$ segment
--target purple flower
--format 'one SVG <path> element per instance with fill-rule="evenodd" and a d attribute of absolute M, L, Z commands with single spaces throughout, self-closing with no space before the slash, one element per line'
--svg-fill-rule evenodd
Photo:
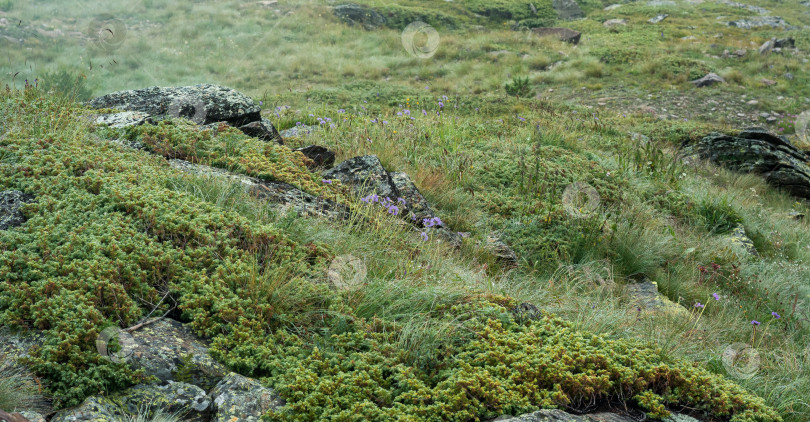
<path fill-rule="evenodd" d="M 400 197 L 398 197 L 397 200 L 397 202 L 402 204 L 405 205 L 406 205 L 406 200 L 404 198 Z"/>
<path fill-rule="evenodd" d="M 403 113 L 401 112 L 397 112 L 397 116 L 403 116 Z"/>
<path fill-rule="evenodd" d="M 775 311 L 771 313 L 774 318 L 779 319 L 782 317 Z"/>
<path fill-rule="evenodd" d="M 429 90 L 429 86 L 426 85 L 424 88 L 425 90 Z"/>
<path fill-rule="evenodd" d="M 421 231 L 421 236 L 423 240 L 423 241 L 427 241 L 428 240 L 428 236 L 427 233 L 423 231 L 422 233 Z"/>
<path fill-rule="evenodd" d="M 328 184 L 332 184 L 332 180 L 327 179 L 323 179 L 322 182 L 323 183 Z"/>
<path fill-rule="evenodd" d="M 344 109 L 340 109 L 339 108 L 338 113 L 345 113 L 345 110 Z"/>
<path fill-rule="evenodd" d="M 697 308 L 704 308 L 705 306 L 706 305 L 699 303 L 701 302 L 696 302 L 698 303 L 695 303 L 694 307 Z"/>
<path fill-rule="evenodd" d="M 263 101 L 260 101 L 260 106 L 263 105 Z"/>
<path fill-rule="evenodd" d="M 332 123 L 330 123 L 330 128 L 334 129 L 335 127 L 336 129 L 336 125 Z"/>
<path fill-rule="evenodd" d="M 314 117 L 314 115 L 313 114 L 309 114 L 309 117 Z"/>
<path fill-rule="evenodd" d="M 760 322 L 755 320 L 752 320 L 751 323 L 752 325 L 756 326 L 760 325 Z"/>
<path fill-rule="evenodd" d="M 299 121 L 297 121 L 296 124 L 296 126 L 300 126 L 303 124 Z"/>
<path fill-rule="evenodd" d="M 390 205 L 388 208 L 388 213 L 389 213 L 396 216 L 399 212 L 399 208 L 395 205 Z"/>
<path fill-rule="evenodd" d="M 526 120 L 525 118 L 518 116 L 519 117 L 517 118 L 523 122 L 527 121 Z"/>
<path fill-rule="evenodd" d="M 371 119 L 371 123 L 377 123 L 377 119 L 375 118 L 376 119 Z"/>
<path fill-rule="evenodd" d="M 385 120 L 384 119 L 382 123 L 385 125 L 389 123 Z"/>
<path fill-rule="evenodd" d="M 444 107 L 444 103 L 441 101 L 439 101 L 438 104 L 440 108 L 443 108 Z"/>
<path fill-rule="evenodd" d="M 712 295 L 715 300 L 719 301 L 720 299 L 720 297 L 718 293 L 713 293 Z"/>
<path fill-rule="evenodd" d="M 422 112 L 425 117 L 427 114 L 426 110 L 424 109 L 423 108 Z"/>
<path fill-rule="evenodd" d="M 410 116 L 411 112 L 410 114 L 410 110 L 406 109 L 404 110 L 403 111 L 403 112 L 406 116 Z"/>

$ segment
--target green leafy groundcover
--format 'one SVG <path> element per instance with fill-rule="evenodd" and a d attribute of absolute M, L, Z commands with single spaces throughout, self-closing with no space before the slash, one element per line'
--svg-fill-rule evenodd
<path fill-rule="evenodd" d="M 274 420 L 475 420 L 503 413 L 518 413 L 543 407 L 576 406 L 593 400 L 626 399 L 656 417 L 666 415 L 665 405 L 687 405 L 736 422 L 781 420 L 762 400 L 736 385 L 693 364 L 665 358 L 657 351 L 629 341 L 613 340 L 574 330 L 567 322 L 546 313 L 536 321 L 517 319 L 508 311 L 516 305 L 510 298 L 468 295 L 456 303 L 434 309 L 430 317 L 456 326 L 427 363 L 400 346 L 404 328 L 399 322 L 356 317 L 347 299 L 313 282 L 331 255 L 322 245 L 299 245 L 274 226 L 258 223 L 166 188 L 165 180 L 175 172 L 158 156 L 121 148 L 96 138 L 81 117 L 81 107 L 28 90 L 0 92 L 0 189 L 17 189 L 36 196 L 36 203 L 24 207 L 28 222 L 20 228 L 0 232 L 0 325 L 42 330 L 46 340 L 27 363 L 44 379 L 59 408 L 76 404 L 89 395 L 113 391 L 142 380 L 142 375 L 99 356 L 93 344 L 99 332 L 108 325 L 128 326 L 142 318 L 168 292 L 196 333 L 212 338 L 211 355 L 240 373 L 261 378 L 285 397 L 289 406 L 267 417 Z M 184 148 L 182 136 L 154 137 L 151 149 L 194 152 L 196 159 L 264 176 L 305 172 L 272 149 L 219 148 L 224 144 L 211 138 Z M 157 312 L 168 310 L 170 304 L 164 302 Z"/>

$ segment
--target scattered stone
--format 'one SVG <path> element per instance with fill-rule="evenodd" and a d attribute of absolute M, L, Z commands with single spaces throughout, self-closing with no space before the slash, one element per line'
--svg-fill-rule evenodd
<path fill-rule="evenodd" d="M 795 48 L 795 39 L 791 37 L 787 38 L 781 39 L 774 39 L 774 47 L 777 48 Z"/>
<path fill-rule="evenodd" d="M 771 12 L 761 7 L 740 3 L 735 2 L 730 0 L 718 0 L 718 2 L 729 6 L 745 9 L 762 15 L 767 15 Z"/>
<path fill-rule="evenodd" d="M 313 162 L 312 168 L 319 168 L 317 167 L 330 168 L 334 164 L 336 156 L 334 152 L 324 147 L 316 145 L 309 145 L 311 146 L 293 149 L 293 151 L 299 151 Z"/>
<path fill-rule="evenodd" d="M 31 422 L 46 422 L 47 419 L 41 414 L 37 412 L 28 410 L 24 410 L 19 412 L 20 415 L 25 418 L 26 421 Z"/>
<path fill-rule="evenodd" d="M 30 422 L 28 418 L 19 413 L 12 413 L 10 414 L 0 409 L 0 422 Z"/>
<path fill-rule="evenodd" d="M 542 311 L 533 304 L 527 302 L 523 302 L 518 305 L 510 311 L 513 315 L 516 321 L 520 323 L 531 320 L 534 321 L 538 320 L 542 318 Z"/>
<path fill-rule="evenodd" d="M 92 99 L 88 104 L 94 108 L 111 108 L 128 111 L 135 111 L 145 113 L 155 120 L 159 120 L 172 117 L 185 117 L 199 124 L 207 124 L 215 122 L 224 121 L 236 127 L 252 122 L 261 120 L 260 108 L 252 99 L 233 89 L 211 84 L 201 84 L 192 86 L 178 87 L 151 87 L 135 90 L 119 91 Z"/>
<path fill-rule="evenodd" d="M 356 4 L 342 4 L 334 7 L 333 11 L 336 16 L 346 23 L 351 24 L 358 24 L 369 30 L 375 29 L 385 24 L 386 20 L 380 13 L 369 7 Z"/>
<path fill-rule="evenodd" d="M 409 176 L 403 172 L 389 172 L 390 177 L 393 184 L 398 191 L 400 196 L 406 200 L 407 210 L 411 213 L 411 217 L 407 217 L 419 228 L 424 227 L 424 220 L 436 217 L 435 213 L 427 201 L 419 191 Z"/>
<path fill-rule="evenodd" d="M 559 18 L 563 20 L 569 20 L 583 18 L 584 14 L 578 4 L 575 0 L 552 0 L 552 6 L 557 13 Z"/>
<path fill-rule="evenodd" d="M 792 80 L 794 79 L 794 75 L 791 73 L 790 72 L 786 72 L 783 76 L 784 76 L 784 78 L 788 80 Z"/>
<path fill-rule="evenodd" d="M 506 268 L 517 268 L 518 264 L 518 258 L 515 252 L 504 242 L 494 235 L 488 235 L 484 246 L 496 259 L 499 263 Z"/>
<path fill-rule="evenodd" d="M 239 127 L 238 129 L 247 135 L 261 140 L 265 142 L 275 142 L 280 145 L 284 145 L 284 141 L 279 133 L 273 125 L 268 119 L 263 118 L 259 121 L 255 121 Z"/>
<path fill-rule="evenodd" d="M 580 42 L 581 33 L 567 28 L 559 28 L 541 27 L 539 28 L 533 28 L 532 31 L 535 34 L 539 36 L 553 36 L 557 38 L 562 41 L 577 45 Z"/>
<path fill-rule="evenodd" d="M 680 39 L 686 41 L 697 40 L 697 37 L 691 35 L 689 36 L 685 36 Z"/>
<path fill-rule="evenodd" d="M 34 202 L 34 196 L 15 190 L 7 190 L 5 191 L 0 191 L 0 230 L 7 230 L 11 228 L 19 226 L 25 223 L 26 219 L 20 210 L 23 204 Z"/>
<path fill-rule="evenodd" d="M 789 211 L 788 216 L 791 218 L 795 220 L 803 220 L 805 216 L 805 214 L 795 210 L 790 212 Z"/>
<path fill-rule="evenodd" d="M 669 15 L 667 14 L 662 14 L 648 20 L 648 22 L 652 24 L 656 24 L 661 22 L 666 19 Z"/>
<path fill-rule="evenodd" d="M 718 75 L 714 73 L 710 73 L 705 76 L 696 80 L 689 81 L 697 87 L 703 87 L 710 86 L 714 85 L 718 83 L 725 83 L 724 79 Z"/>
<path fill-rule="evenodd" d="M 112 128 L 120 128 L 136 126 L 146 123 L 152 123 L 150 117 L 147 113 L 132 111 L 125 111 L 123 112 L 98 115 L 95 120 L 95 123 L 101 125 L 106 125 Z"/>
<path fill-rule="evenodd" d="M 610 27 L 619 26 L 624 26 L 628 23 L 626 19 L 609 19 L 603 23 L 603 26 L 610 28 Z"/>
<path fill-rule="evenodd" d="M 627 292 L 630 299 L 639 309 L 648 313 L 660 313 L 686 317 L 690 316 L 688 310 L 682 306 L 670 300 L 659 293 L 657 283 L 644 277 L 644 281 L 639 283 L 629 284 L 627 287 Z"/>
<path fill-rule="evenodd" d="M 82 404 L 75 408 L 62 410 L 54 415 L 50 422 L 80 422 L 107 421 L 116 422 L 126 420 L 130 420 L 120 407 L 109 398 L 96 396 L 89 396 Z"/>
<path fill-rule="evenodd" d="M 761 55 L 765 55 L 770 54 L 774 47 L 774 39 L 771 39 L 762 44 L 759 48 L 759 54 Z"/>
<path fill-rule="evenodd" d="M 775 81 L 768 79 L 763 78 L 763 79 L 760 80 L 760 84 L 761 83 L 766 86 L 771 86 L 777 83 Z"/>
<path fill-rule="evenodd" d="M 659 6 L 676 6 L 675 2 L 671 0 L 650 0 L 647 2 L 647 6 L 651 6 L 655 7 Z"/>
<path fill-rule="evenodd" d="M 383 198 L 388 197 L 395 202 L 399 196 L 398 191 L 394 185 L 389 174 L 384 168 L 376 155 L 367 155 L 351 158 L 342 162 L 329 171 L 323 173 L 324 179 L 336 179 L 347 185 L 351 185 L 358 196 L 365 196 L 371 194 L 376 194 Z"/>
<path fill-rule="evenodd" d="M 759 255 L 752 240 L 748 237 L 744 227 L 741 223 L 732 229 L 728 237 L 732 245 L 741 246 L 749 255 L 753 256 L 758 257 Z"/>
<path fill-rule="evenodd" d="M 619 8 L 623 5 L 619 4 L 613 4 L 604 8 L 603 10 L 607 11 L 611 11 Z"/>
<path fill-rule="evenodd" d="M 692 149 L 699 153 L 702 159 L 707 159 L 718 165 L 740 172 L 759 174 L 771 185 L 783 189 L 797 197 L 810 200 L 810 167 L 807 163 L 810 158 L 808 154 L 796 148 L 785 137 L 777 136 L 762 128 L 747 128 L 737 135 L 728 135 L 720 133 L 713 133 L 700 140 Z"/>
<path fill-rule="evenodd" d="M 231 372 L 222 379 L 210 393 L 210 397 L 213 402 L 211 420 L 215 422 L 258 422 L 262 420 L 262 415 L 272 410 L 276 410 L 285 404 L 283 399 L 271 389 L 265 387 L 256 380 Z"/>
<path fill-rule="evenodd" d="M 766 26 L 773 28 L 784 28 L 789 26 L 786 23 L 783 18 L 775 16 L 760 16 L 758 17 L 754 17 L 733 21 L 726 22 L 726 25 L 743 29 L 751 29 Z"/>
<path fill-rule="evenodd" d="M 134 369 L 143 369 L 147 375 L 154 376 L 162 382 L 178 381 L 177 376 L 178 369 L 182 367 L 189 378 L 183 380 L 207 390 L 213 387 L 228 372 L 223 365 L 219 364 L 209 356 L 207 342 L 193 334 L 185 325 L 171 319 L 165 318 L 132 331 L 132 345 L 126 348 L 127 362 Z"/>

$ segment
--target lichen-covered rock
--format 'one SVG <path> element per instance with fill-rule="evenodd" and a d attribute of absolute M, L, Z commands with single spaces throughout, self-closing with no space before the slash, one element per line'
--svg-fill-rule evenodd
<path fill-rule="evenodd" d="M 350 158 L 340 163 L 332 169 L 323 173 L 324 178 L 329 179 L 336 179 L 347 185 L 351 185 L 353 189 L 358 195 L 362 196 L 370 194 L 376 194 L 382 197 L 388 197 L 395 201 L 398 196 L 398 191 L 394 185 L 389 174 L 382 165 L 379 159 L 376 155 L 368 155 Z"/>
<path fill-rule="evenodd" d="M 99 125 L 105 125 L 114 128 L 120 128 L 136 126 L 146 123 L 152 123 L 149 114 L 143 112 L 133 111 L 124 111 L 116 113 L 104 114 L 96 116 L 94 122 Z"/>
<path fill-rule="evenodd" d="M 82 404 L 77 407 L 58 412 L 51 420 L 51 422 L 92 422 L 96 421 L 113 422 L 122 422 L 130 420 L 118 405 L 110 399 L 105 397 L 91 396 L 86 399 Z"/>
<path fill-rule="evenodd" d="M 208 355 L 208 349 L 206 341 L 196 336 L 182 324 L 170 319 L 162 319 L 154 323 L 146 325 L 132 332 L 133 345 L 128 351 L 126 360 L 133 369 L 144 369 L 147 375 L 154 376 L 163 382 L 178 381 L 177 376 L 178 369 L 182 368 L 188 379 L 181 380 L 201 387 L 207 391 L 215 385 L 228 371 Z"/>
<path fill-rule="evenodd" d="M 500 264 L 507 268 L 516 268 L 518 265 L 518 258 L 515 252 L 504 242 L 494 235 L 489 235 L 484 243 L 484 247 L 493 255 Z"/>
<path fill-rule="evenodd" d="M 22 225 L 26 220 L 20 209 L 23 204 L 34 202 L 34 196 L 15 190 L 8 190 L 6 191 L 0 191 L 0 230 L 5 230 Z"/>
<path fill-rule="evenodd" d="M 247 422 L 260 421 L 262 415 L 272 410 L 276 410 L 285 404 L 282 398 L 271 389 L 264 387 L 256 380 L 233 373 L 229 373 L 209 394 L 213 402 L 211 420 L 218 422 Z"/>
<path fill-rule="evenodd" d="M 207 421 L 211 400 L 204 390 L 197 386 L 181 382 L 171 382 L 165 385 L 149 384 L 142 384 L 134 386 L 112 396 L 110 400 L 119 406 L 120 410 L 131 415 L 160 411 L 165 414 L 177 415 L 180 420 L 190 422 L 198 422 Z"/>
<path fill-rule="evenodd" d="M 742 248 L 748 254 L 752 256 L 760 256 L 752 240 L 748 236 L 743 225 L 740 224 L 733 228 L 733 230 L 729 233 L 728 237 L 731 244 Z"/>
<path fill-rule="evenodd" d="M 6 327 L 0 327 L 0 360 L 12 358 L 18 359 L 30 357 L 30 351 L 33 346 L 41 346 L 44 342 L 44 337 L 39 331 L 14 332 Z"/>
<path fill-rule="evenodd" d="M 20 415 L 27 419 L 27 421 L 32 422 L 46 422 L 46 417 L 39 413 L 34 411 L 25 410 L 19 412 Z"/>
<path fill-rule="evenodd" d="M 743 29 L 752 29 L 767 26 L 773 28 L 791 28 L 782 17 L 774 16 L 755 16 L 742 19 L 726 22 L 726 25 Z"/>
<path fill-rule="evenodd" d="M 535 34 L 539 36 L 551 36 L 555 37 L 561 41 L 562 41 L 577 45 L 580 40 L 582 34 L 578 31 L 572 30 L 568 28 L 546 27 L 541 27 L 537 28 L 533 28 L 532 31 Z"/>
<path fill-rule="evenodd" d="M 323 167 L 324 168 L 330 168 L 335 163 L 336 154 L 332 151 L 324 147 L 316 145 L 309 145 L 311 146 L 293 149 L 293 151 L 301 152 L 305 156 L 313 161 L 313 168 Z"/>
<path fill-rule="evenodd" d="M 724 79 L 718 75 L 714 73 L 709 73 L 703 77 L 689 82 L 698 87 L 705 87 L 714 85 L 718 83 L 725 83 Z"/>
<path fill-rule="evenodd" d="M 645 279 L 643 282 L 631 284 L 627 286 L 627 293 L 632 303 L 640 310 L 649 313 L 658 313 L 674 315 L 685 317 L 689 317 L 689 311 L 682 306 L 670 300 L 658 292 L 658 287 L 656 282 Z"/>
<path fill-rule="evenodd" d="M 389 176 L 392 183 L 397 190 L 398 196 L 404 199 L 407 209 L 412 215 L 408 216 L 418 227 L 422 227 L 425 219 L 431 219 L 435 217 L 435 213 L 408 175 L 403 172 L 389 172 Z"/>
<path fill-rule="evenodd" d="M 333 11 L 335 15 L 343 21 L 350 24 L 360 24 L 366 29 L 375 29 L 385 24 L 386 20 L 380 13 L 366 6 L 355 4 L 342 4 L 334 7 Z"/>
<path fill-rule="evenodd" d="M 221 121 L 225 121 L 234 126 L 241 126 L 248 123 L 261 120 L 260 107 L 249 97 L 235 90 L 225 87 L 209 84 L 201 84 L 192 86 L 178 87 L 151 87 L 140 89 L 114 92 L 91 100 L 89 105 L 94 108 L 113 108 L 121 110 L 142 112 L 157 120 L 169 117 L 185 117 L 199 124 L 205 124 Z"/>
<path fill-rule="evenodd" d="M 808 154 L 794 147 L 786 138 L 775 135 L 762 128 L 749 128 L 735 136 L 718 133 L 713 133 L 703 138 L 693 147 L 702 159 L 707 159 L 718 165 L 737 171 L 758 174 L 764 177 L 767 182 L 775 187 L 783 189 L 795 196 L 805 199 L 810 199 L 810 166 L 806 163 L 810 158 Z"/>
<path fill-rule="evenodd" d="M 576 415 L 558 409 L 548 410 L 545 409 L 531 413 L 518 416 L 502 416 L 494 420 L 500 422 L 634 422 L 640 419 L 627 415 L 623 415 L 607 412 L 602 412 L 590 414 Z M 664 419 L 663 422 L 698 422 L 695 418 L 678 414 L 673 414 L 672 416 Z"/>

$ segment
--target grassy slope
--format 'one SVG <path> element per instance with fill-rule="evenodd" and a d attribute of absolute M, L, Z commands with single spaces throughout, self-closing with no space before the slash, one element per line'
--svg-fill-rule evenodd
<path fill-rule="evenodd" d="M 739 31 L 716 25 L 715 16 L 742 13 L 736 9 L 711 3 L 666 8 L 626 5 L 611 13 L 595 8 L 589 18 L 569 25 L 586 33 L 578 48 L 508 30 L 500 21 L 472 31 L 476 18 L 455 9 L 439 9 L 461 22 L 456 29 L 440 28 L 441 48 L 429 61 L 407 56 L 399 43 L 399 30 L 364 31 L 339 24 L 326 7 L 302 2 L 273 10 L 203 3 L 141 8 L 134 13 L 118 14 L 114 1 L 109 12 L 128 23 L 127 39 L 112 52 L 90 49 L 67 37 L 56 40 L 72 54 L 57 54 L 57 46 L 31 40 L 32 50 L 10 48 L 5 69 L 15 69 L 26 60 L 41 65 L 48 57 L 70 69 L 82 69 L 95 92 L 146 86 L 218 81 L 262 98 L 269 118 L 283 127 L 316 121 L 312 115 L 332 118 L 336 126 L 318 134 L 317 142 L 337 150 L 340 158 L 377 153 L 388 167 L 409 172 L 451 226 L 481 239 L 490 229 L 501 230 L 524 259 L 519 270 L 505 275 L 470 244 L 459 258 L 390 230 L 381 233 L 293 221 L 265 212 L 229 188 L 165 175 L 167 188 L 238 213 L 250 222 L 274 224 L 301 244 L 320 242 L 332 245 L 332 253 L 365 256 L 371 282 L 362 295 L 324 303 L 324 292 L 301 291 L 265 280 L 259 290 L 277 298 L 295 297 L 311 312 L 381 319 L 402 325 L 393 343 L 406 352 L 405 363 L 430 367 L 441 361 L 438 346 L 459 324 L 423 305 L 445 297 L 449 304 L 472 291 L 506 294 L 518 300 L 532 302 L 571 321 L 575 329 L 599 333 L 614 339 L 636 339 L 661 349 L 666 358 L 688 358 L 719 374 L 726 374 L 719 357 L 726 345 L 736 342 L 754 344 L 762 363 L 755 377 L 737 382 L 762 396 L 788 420 L 806 421 L 810 407 L 803 392 L 810 388 L 810 353 L 806 344 L 808 303 L 808 225 L 787 218 L 788 211 L 807 209 L 753 177 L 736 175 L 709 166 L 685 167 L 670 157 L 676 144 L 711 130 L 704 123 L 724 125 L 728 116 L 710 114 L 700 102 L 709 97 L 738 100 L 743 93 L 761 100 L 756 107 L 796 114 L 805 106 L 807 79 L 800 58 L 750 54 L 739 61 L 710 57 L 784 33 L 775 30 Z M 667 296 L 693 309 L 692 318 L 639 315 L 620 297 L 625 278 L 637 272 L 647 273 Z M 695 110 L 688 120 L 661 121 L 634 111 L 632 99 L 649 93 L 667 100 L 694 97 Z M 603 205 L 589 218 L 575 218 L 565 212 L 561 198 L 566 185 L 583 180 L 598 189 Z M 16 6 L 9 11 L 35 23 L 57 19 L 58 26 L 84 29 L 80 1 L 71 9 Z M 740 217 L 763 257 L 748 258 L 712 230 L 715 223 Z M 730 77 L 732 84 L 695 92 L 685 83 L 695 63 Z M 502 83 L 519 74 L 529 76 L 534 90 L 545 93 L 542 100 L 504 99 Z M 797 26 L 807 22 L 795 3 L 761 3 Z M 314 322 L 281 312 L 272 325 L 305 328 Z M 632 25 L 613 34 L 599 24 L 610 17 L 627 17 Z M 239 367 L 239 354 L 223 342 L 220 357 Z M 672 16 L 660 26 L 646 25 L 646 18 L 662 11 Z M 110 320 L 124 325 L 138 314 L 137 304 L 129 304 L 130 312 Z M 645 148 L 628 136 L 630 130 L 651 136 L 652 142 Z M 807 31 L 792 31 L 800 49 L 808 46 Z M 391 282 L 404 293 L 396 301 L 384 293 Z M 23 70 L 16 80 L 40 76 L 45 69 Z M 193 52 L 205 49 L 221 58 L 213 62 Z M 595 102 L 607 96 L 619 97 L 603 110 Z M 764 76 L 779 83 L 768 89 L 757 82 Z M 266 374 L 242 362 L 243 372 Z M 794 80 L 780 78 L 786 70 L 794 73 Z M 105 312 L 89 319 L 101 325 Z M 408 109 L 415 120 L 396 114 Z M 694 302 L 706 303 L 706 309 L 692 308 Z M 200 330 L 217 330 L 201 321 Z M 698 41 L 680 41 L 692 33 Z M 576 99 L 569 106 L 556 99 Z M 272 107 L 291 105 L 275 114 Z M 494 58 L 489 51 L 508 50 Z M 764 324 L 752 329 L 754 318 Z"/>

